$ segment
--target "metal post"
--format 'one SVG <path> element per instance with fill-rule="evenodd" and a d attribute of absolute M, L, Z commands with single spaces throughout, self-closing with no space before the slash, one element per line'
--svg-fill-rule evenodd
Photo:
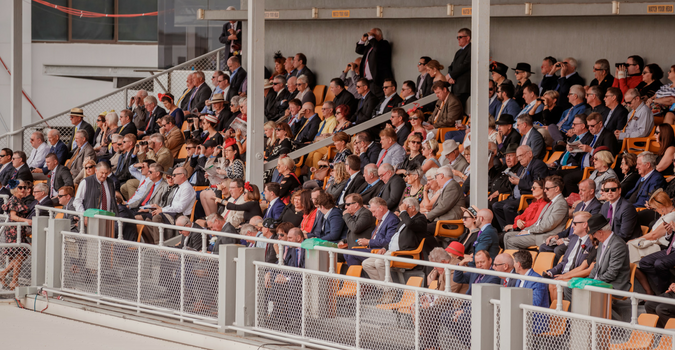
<path fill-rule="evenodd" d="M 21 0 L 13 0 L 11 34 L 11 56 L 12 54 L 10 85 L 10 116 L 11 114 L 10 125 L 11 131 L 15 131 L 21 129 L 22 125 L 22 90 L 23 68 L 23 54 L 22 47 L 23 43 L 22 18 L 23 13 L 22 9 L 23 3 Z M 22 138 L 24 133 L 19 133 L 11 136 L 10 144 L 10 148 L 17 150 L 23 149 Z"/>
<path fill-rule="evenodd" d="M 141 295 L 141 291 L 142 265 L 142 251 L 143 247 L 138 247 L 137 266 L 137 313 L 140 314 Z"/>
<path fill-rule="evenodd" d="M 415 333 L 414 331 L 415 339 L 415 349 L 420 349 L 420 303 L 421 303 L 420 299 L 420 295 L 419 291 L 416 290 L 414 293 L 415 296 L 414 301 L 415 310 L 414 308 L 415 317 L 414 320 L 415 320 L 414 325 Z"/>
<path fill-rule="evenodd" d="M 37 216 L 32 219 L 32 236 L 31 259 L 32 274 L 31 279 L 31 286 L 42 286 L 45 282 L 45 271 L 46 251 L 47 235 L 45 230 L 49 225 L 49 218 L 46 216 Z"/>
<path fill-rule="evenodd" d="M 257 282 L 255 279 L 255 268 L 254 261 L 265 261 L 265 250 L 262 248 L 255 248 L 239 247 L 236 268 L 236 309 L 235 322 L 238 327 L 249 327 L 254 325 L 254 317 L 257 305 L 254 304 L 255 300 L 255 293 L 251 293 L 255 288 Z M 245 332 L 237 331 L 238 335 L 245 336 Z"/>
<path fill-rule="evenodd" d="M 361 310 L 360 306 L 361 302 L 361 282 L 357 280 L 356 285 L 356 304 L 355 309 L 356 307 L 355 314 L 355 347 L 360 350 L 361 346 L 360 344 L 361 342 L 360 326 L 361 318 Z"/>
<path fill-rule="evenodd" d="M 159 241 L 158 245 L 160 246 L 164 246 L 164 227 L 160 227 L 162 226 L 158 227 L 159 231 Z"/>
<path fill-rule="evenodd" d="M 264 168 L 263 162 L 264 156 L 264 136 L 263 132 L 264 116 L 264 100 L 262 84 L 264 77 L 265 39 L 265 20 L 264 16 L 265 6 L 265 0 L 248 0 L 248 41 L 247 60 L 248 76 L 247 101 L 248 111 L 247 134 L 247 147 L 246 172 L 250 182 L 262 189 Z"/>
<path fill-rule="evenodd" d="M 240 245 L 229 244 L 227 245 L 220 245 L 219 250 L 219 272 L 218 281 L 219 287 L 218 318 L 219 332 L 226 332 L 226 327 L 233 324 L 235 320 L 235 309 L 237 302 L 237 291 L 236 287 L 237 277 L 237 265 L 235 261 L 237 257 Z"/>
<path fill-rule="evenodd" d="M 97 249 L 98 249 L 97 276 L 97 290 L 96 292 L 100 297 L 101 293 L 101 278 L 102 274 L 101 267 L 101 261 L 103 257 L 101 255 L 102 251 L 101 247 L 102 243 L 101 240 L 98 240 Z M 100 303 L 97 304 L 100 305 Z"/>
<path fill-rule="evenodd" d="M 70 231 L 70 220 L 66 219 L 49 219 L 49 228 L 46 240 L 46 258 L 45 264 L 46 268 L 45 283 L 46 286 L 57 289 L 61 288 L 62 280 L 61 276 L 63 260 L 62 239 L 61 231 Z"/>
<path fill-rule="evenodd" d="M 118 240 L 122 240 L 123 238 L 123 233 L 122 235 L 123 229 L 123 222 L 121 221 L 117 221 L 118 225 Z"/>
<path fill-rule="evenodd" d="M 206 233 L 202 233 L 202 251 L 203 253 L 207 253 L 207 247 L 208 249 L 207 242 L 207 237 Z"/>
<path fill-rule="evenodd" d="M 181 315 L 180 321 L 183 322 L 184 309 L 185 299 L 185 255 L 182 251 L 181 253 L 181 257 L 180 274 L 180 317 Z"/>
<path fill-rule="evenodd" d="M 522 304 L 532 305 L 533 290 L 528 288 L 500 288 L 500 329 L 493 330 L 500 333 L 500 349 L 524 349 L 526 344 L 524 336 L 524 327 L 525 315 L 524 310 L 519 307 Z"/>
<path fill-rule="evenodd" d="M 302 338 L 306 338 L 306 331 L 307 305 L 307 299 L 308 295 L 307 290 L 307 280 L 308 276 L 306 272 L 303 271 L 302 276 L 302 281 L 301 304 L 301 334 Z"/>
<path fill-rule="evenodd" d="M 500 290 L 501 286 L 493 284 L 474 284 L 472 287 L 471 312 L 471 350 L 491 350 L 494 344 L 494 340 L 493 307 L 489 300 L 499 298 Z"/>
<path fill-rule="evenodd" d="M 452 271 L 448 268 L 444 268 L 445 278 L 445 291 L 447 292 L 451 292 L 451 291 Z"/>
<path fill-rule="evenodd" d="M 471 135 L 472 139 L 471 170 L 470 202 L 480 208 L 487 208 L 488 172 L 484 171 L 488 162 L 488 113 L 489 99 L 488 95 L 490 34 L 490 0 L 472 0 L 472 35 L 471 56 L 472 60 L 471 69 L 471 108 L 472 122 Z"/>
<path fill-rule="evenodd" d="M 638 300 L 635 296 L 631 296 L 630 301 L 631 299 L 631 320 L 630 322 L 632 325 L 636 325 L 638 320 Z"/>

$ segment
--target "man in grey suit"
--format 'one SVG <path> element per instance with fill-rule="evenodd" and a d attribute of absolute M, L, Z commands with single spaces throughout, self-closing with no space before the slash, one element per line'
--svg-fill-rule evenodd
<path fill-rule="evenodd" d="M 163 173 L 164 169 L 162 165 L 157 163 L 153 163 L 149 167 L 147 174 L 149 180 L 153 183 L 146 186 L 146 190 L 138 199 L 128 203 L 129 209 L 135 210 L 136 216 L 140 216 L 137 220 L 144 220 L 152 217 L 149 213 L 149 209 L 139 209 L 139 208 L 147 205 L 148 206 L 152 204 L 160 204 L 162 198 L 169 188 L 169 186 L 167 182 L 163 180 Z"/>
<path fill-rule="evenodd" d="M 457 141 L 450 139 L 444 141 L 443 145 L 443 149 L 440 160 L 442 165 L 448 165 L 454 170 L 464 173 L 469 164 L 467 160 L 463 156 L 460 152 L 458 146 Z M 461 179 L 455 176 L 455 181 L 461 181 Z"/>
<path fill-rule="evenodd" d="M 390 211 L 395 211 L 398 207 L 406 187 L 406 183 L 401 177 L 396 175 L 393 166 L 387 163 L 382 163 L 378 169 L 378 175 L 380 179 L 384 184 L 378 196 L 385 200 Z"/>
<path fill-rule="evenodd" d="M 623 239 L 617 235 L 613 234 L 609 221 L 602 214 L 595 214 L 588 220 L 589 234 L 594 241 L 598 241 L 598 250 L 595 265 L 588 277 L 611 284 L 615 290 L 622 290 L 626 291 L 630 289 L 630 263 L 627 245 Z"/>
<path fill-rule="evenodd" d="M 543 209 L 536 223 L 532 226 L 526 227 L 521 231 L 513 231 L 507 232 L 504 238 L 505 249 L 526 249 L 531 246 L 538 246 L 544 243 L 547 238 L 556 234 L 564 229 L 568 216 L 568 205 L 562 193 L 564 185 L 561 176 L 550 176 L 546 178 L 544 191 L 546 195 L 551 201 Z"/>
<path fill-rule="evenodd" d="M 73 157 L 71 158 L 69 166 L 72 177 L 76 177 L 80 172 L 83 168 L 83 163 L 86 158 L 90 158 L 96 161 L 96 154 L 91 144 L 87 141 L 88 137 L 86 130 L 77 131 L 74 138 L 78 148 L 75 149 Z"/>
<path fill-rule="evenodd" d="M 347 195 L 345 201 L 345 210 L 343 215 L 343 219 L 348 229 L 347 238 L 339 243 L 338 247 L 343 249 L 348 248 L 350 249 L 356 245 L 356 239 L 363 238 L 369 239 L 376 225 L 376 219 L 373 217 L 372 212 L 363 206 L 363 199 L 359 194 L 353 193 L 354 194 Z M 345 256 L 348 264 L 351 265 L 349 256 Z"/>
<path fill-rule="evenodd" d="M 440 188 L 441 194 L 434 204 L 432 208 L 426 215 L 427 219 L 431 222 L 427 228 L 428 233 L 435 232 L 436 226 L 436 221 L 441 220 L 457 220 L 462 218 L 462 211 L 461 207 L 464 202 L 464 197 L 461 188 L 457 182 L 453 180 L 452 170 L 448 165 L 438 168 L 435 180 Z"/>
<path fill-rule="evenodd" d="M 518 117 L 516 126 L 522 136 L 520 144 L 529 146 L 532 150 L 534 157 L 538 159 L 543 159 L 546 154 L 546 147 L 544 139 L 537 129 L 533 127 L 533 122 L 532 117 L 528 114 L 523 114 Z"/>

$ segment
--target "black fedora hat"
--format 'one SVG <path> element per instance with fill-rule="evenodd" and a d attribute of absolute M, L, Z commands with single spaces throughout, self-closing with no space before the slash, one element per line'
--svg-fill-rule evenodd
<path fill-rule="evenodd" d="M 490 70 L 491 72 L 495 72 L 503 76 L 507 76 L 508 66 L 500 62 L 493 62 L 490 66 Z"/>
<path fill-rule="evenodd" d="M 514 68 L 511 68 L 515 71 L 517 70 L 527 72 L 531 74 L 535 74 L 535 73 L 531 71 L 531 67 L 530 64 L 521 62 L 516 64 L 518 65 Z"/>
<path fill-rule="evenodd" d="M 609 224 L 609 221 L 601 214 L 595 214 L 590 217 L 587 222 L 589 230 L 588 234 L 593 234 Z"/>
<path fill-rule="evenodd" d="M 495 121 L 495 124 L 498 125 L 511 125 L 515 123 L 515 121 L 514 116 L 513 116 L 509 114 L 502 114 L 499 118 L 499 119 Z"/>
<path fill-rule="evenodd" d="M 514 143 L 509 143 L 504 153 L 505 155 L 508 154 L 516 153 L 519 146 L 518 144 Z"/>

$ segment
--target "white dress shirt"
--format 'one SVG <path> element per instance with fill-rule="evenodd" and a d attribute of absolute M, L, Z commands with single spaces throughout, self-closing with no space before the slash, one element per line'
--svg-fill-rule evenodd
<path fill-rule="evenodd" d="M 38 148 L 32 150 L 30 155 L 27 161 L 27 165 L 31 168 L 42 168 L 44 165 L 46 156 L 49 152 L 50 148 L 49 144 L 46 142 L 42 142 Z"/>
<path fill-rule="evenodd" d="M 151 187 L 152 181 L 147 177 L 142 175 L 140 171 L 135 167 L 132 164 L 129 168 L 130 173 L 132 176 L 140 181 L 139 185 L 136 191 L 132 197 L 126 203 L 133 203 L 141 198 L 150 184 Z"/>
<path fill-rule="evenodd" d="M 193 187 L 189 183 L 188 181 L 184 181 L 178 188 L 173 198 L 172 203 L 168 206 L 162 208 L 162 212 L 175 214 L 180 213 L 184 215 L 189 216 L 191 213 L 193 205 L 196 199 L 196 193 Z"/>
<path fill-rule="evenodd" d="M 78 212 L 84 212 L 85 210 L 83 203 L 84 201 L 86 190 L 86 185 L 87 181 L 82 180 L 77 188 L 77 192 L 73 202 L 73 205 Z M 112 197 L 109 194 L 106 198 L 107 210 L 113 212 L 112 205 L 116 205 L 114 195 L 114 191 L 109 191 L 108 185 L 106 181 L 101 182 L 96 179 L 98 183 L 103 185 L 103 190 L 107 193 L 113 193 Z M 98 209 L 102 209 L 100 204 Z"/>

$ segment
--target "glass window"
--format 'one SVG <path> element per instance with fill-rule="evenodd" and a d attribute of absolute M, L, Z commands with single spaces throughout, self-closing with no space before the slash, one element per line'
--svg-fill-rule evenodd
<path fill-rule="evenodd" d="M 68 41 L 68 15 L 55 9 L 49 7 L 32 1 L 32 7 L 31 14 L 32 18 L 31 22 L 32 28 L 32 39 L 38 41 Z M 50 0 L 50 2 L 58 6 L 68 6 L 68 0 Z"/>
<path fill-rule="evenodd" d="M 108 18 L 104 17 L 98 18 L 83 18 L 72 16 L 72 40 L 101 41 L 112 41 L 116 38 L 114 36 L 115 28 L 114 18 Z M 72 8 L 94 12 L 108 14 L 115 14 L 114 0 L 72 0 Z"/>
<path fill-rule="evenodd" d="M 157 16 L 149 16 L 145 17 L 119 18 L 118 23 L 118 41 L 134 41 L 157 42 L 157 37 L 158 25 Z M 137 14 L 153 12 L 157 12 L 158 5 L 156 0 L 118 0 L 118 14 Z"/>

